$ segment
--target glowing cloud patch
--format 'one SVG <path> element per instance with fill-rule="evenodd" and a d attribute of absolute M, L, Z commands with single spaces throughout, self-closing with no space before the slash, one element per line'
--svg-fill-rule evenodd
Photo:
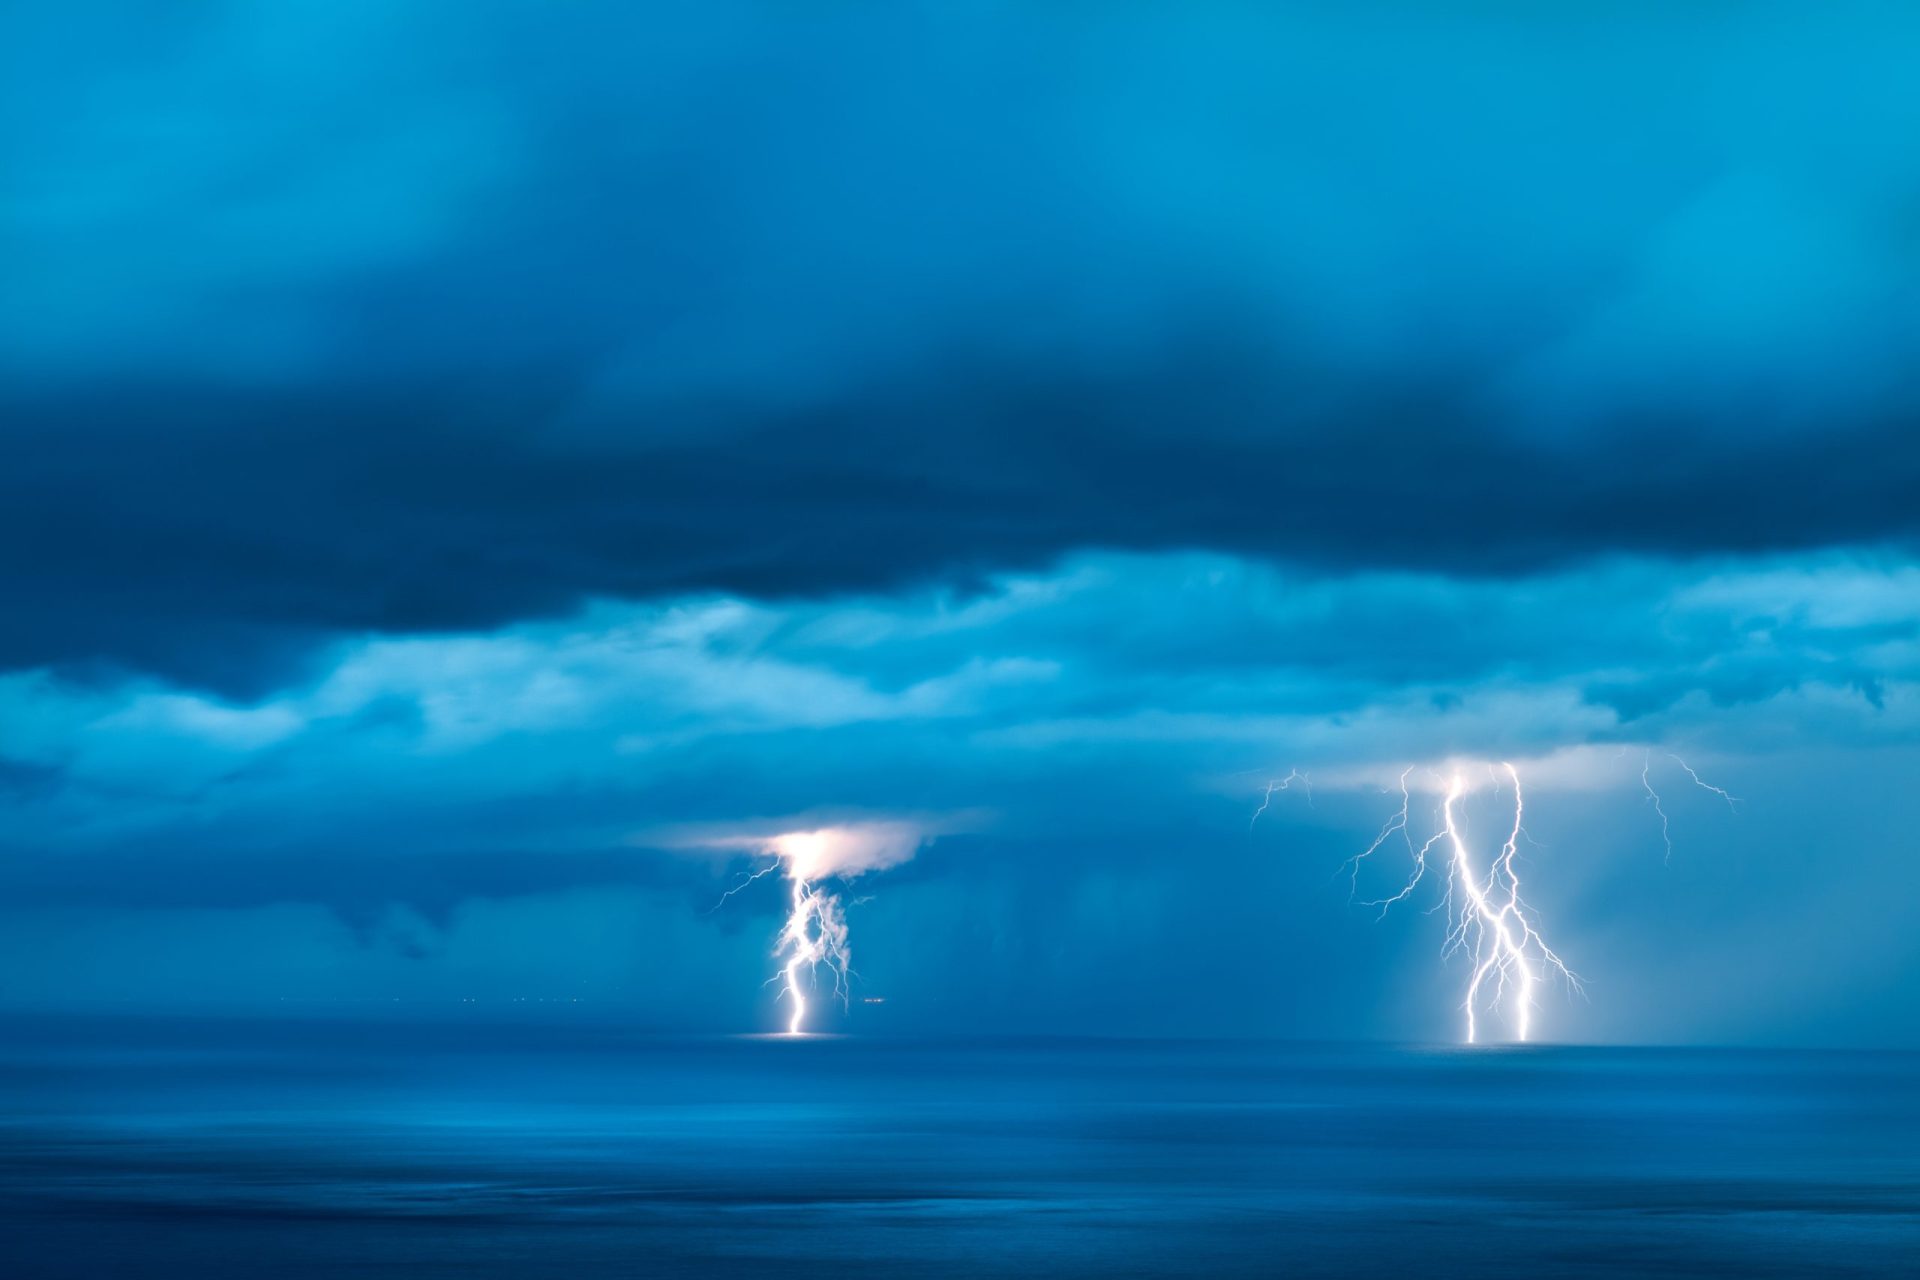
<path fill-rule="evenodd" d="M 915 854 L 923 840 L 922 830 L 910 824 L 881 822 L 831 826 L 809 831 L 789 831 L 767 839 L 762 850 L 780 859 L 791 878 L 808 881 L 828 876 L 847 878 L 904 863 Z"/>

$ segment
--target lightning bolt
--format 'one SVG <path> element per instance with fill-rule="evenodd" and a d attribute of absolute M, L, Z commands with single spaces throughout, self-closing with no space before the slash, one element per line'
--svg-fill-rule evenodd
<path fill-rule="evenodd" d="M 1382 827 L 1370 845 L 1347 861 L 1350 884 L 1349 901 L 1353 901 L 1358 891 L 1358 880 L 1361 864 L 1374 854 L 1396 833 L 1402 836 L 1414 864 L 1414 871 L 1400 891 L 1389 898 L 1366 901 L 1360 905 L 1379 907 L 1382 918 L 1392 905 L 1409 897 L 1425 875 L 1426 857 L 1441 837 L 1438 833 L 1417 849 L 1413 844 L 1409 829 L 1410 794 L 1406 781 L 1414 769 L 1410 765 L 1398 778 L 1401 807 Z"/>
<path fill-rule="evenodd" d="M 1501 765 L 1513 787 L 1513 826 L 1482 883 L 1461 828 L 1455 806 L 1465 791 L 1464 778 L 1457 771 L 1450 781 L 1442 809 L 1445 835 L 1451 848 L 1449 899 L 1457 904 L 1451 946 L 1471 951 L 1476 964 L 1464 1003 L 1467 1043 L 1476 1043 L 1478 1033 L 1476 1009 L 1490 974 L 1496 983 L 1490 1005 L 1499 1008 L 1513 986 L 1515 1036 L 1524 1043 L 1529 1037 L 1534 989 L 1537 984 L 1536 962 L 1563 977 L 1576 990 L 1580 989 L 1578 980 L 1536 931 L 1522 903 L 1520 881 L 1515 864 L 1518 841 L 1523 832 L 1524 800 L 1518 773 L 1510 763 Z"/>
<path fill-rule="evenodd" d="M 721 896 L 709 910 L 707 914 L 711 915 L 719 910 L 729 899 L 764 877 L 780 869 L 780 861 L 776 861 L 743 877 L 741 881 L 725 892 Z"/>
<path fill-rule="evenodd" d="M 1650 750 L 1643 758 L 1643 767 L 1641 773 L 1641 782 L 1647 797 L 1659 819 L 1664 851 L 1663 860 L 1670 864 L 1673 850 L 1670 831 L 1670 821 L 1663 804 L 1662 797 L 1650 780 L 1651 760 Z"/>
<path fill-rule="evenodd" d="M 781 994 L 791 1005 L 787 1030 L 788 1035 L 802 1035 L 809 1006 L 807 992 L 820 987 L 819 968 L 825 964 L 832 978 L 831 994 L 845 1006 L 849 1001 L 850 953 L 844 909 L 837 895 L 794 873 L 790 864 L 779 859 L 747 875 L 722 895 L 708 913 L 719 910 L 728 900 L 762 878 L 786 868 L 790 878 L 790 910 L 773 949 L 780 966 L 765 985 L 781 984 Z M 856 899 L 856 904 L 871 898 Z"/>
<path fill-rule="evenodd" d="M 1269 808 L 1276 793 L 1287 791 L 1295 781 L 1302 783 L 1310 806 L 1312 802 L 1312 786 L 1310 777 L 1295 769 L 1290 771 L 1286 778 L 1267 782 L 1262 802 L 1251 817 L 1249 823 L 1250 832 L 1258 820 Z"/>
<path fill-rule="evenodd" d="M 782 982 L 782 993 L 792 1005 L 786 1034 L 801 1035 L 808 1009 L 807 990 L 819 988 L 818 968 L 824 963 L 832 977 L 832 995 L 846 1005 L 848 1001 L 848 978 L 851 971 L 845 917 L 838 897 L 797 876 L 791 880 L 791 911 L 774 950 L 784 964 L 768 984 Z"/>
<path fill-rule="evenodd" d="M 715 904 L 713 911 L 763 877 L 783 871 L 789 896 L 788 912 L 772 949 L 778 966 L 763 986 L 779 985 L 778 997 L 790 1005 L 786 1034 L 803 1035 L 812 1000 L 828 992 L 846 1008 L 850 1006 L 850 980 L 860 976 L 851 968 L 846 909 L 842 896 L 861 875 L 906 861 L 925 843 L 930 831 L 923 823 L 900 820 L 852 822 L 763 834 L 726 834 L 700 843 L 730 849 L 750 849 L 773 860 L 741 878 Z M 872 900 L 871 893 L 852 898 L 855 907 Z"/>
<path fill-rule="evenodd" d="M 1648 750 L 1643 755 L 1643 765 L 1640 776 L 1642 787 L 1659 820 L 1664 850 L 1664 861 L 1670 864 L 1673 852 L 1669 816 L 1665 809 L 1662 796 L 1652 782 L 1652 751 Z M 1707 782 L 1679 755 L 1669 752 L 1664 754 L 1683 770 L 1693 786 L 1718 796 L 1726 802 L 1730 811 L 1738 813 L 1739 799 L 1723 789 Z"/>
<path fill-rule="evenodd" d="M 1735 797 L 1725 790 L 1703 780 L 1699 775 L 1686 761 L 1676 754 L 1666 753 L 1686 774 L 1693 784 L 1700 789 L 1716 795 L 1723 799 L 1731 812 L 1738 812 L 1739 797 Z"/>
<path fill-rule="evenodd" d="M 1456 768 L 1445 780 L 1438 828 L 1417 846 L 1411 833 L 1410 766 L 1399 777 L 1401 804 L 1368 847 L 1347 862 L 1356 887 L 1360 865 L 1398 834 L 1410 852 L 1413 869 L 1397 894 L 1362 904 L 1379 907 L 1382 915 L 1412 895 L 1430 870 L 1429 856 L 1439 847 L 1445 850 L 1446 888 L 1441 904 L 1450 920 L 1442 956 L 1460 953 L 1471 957 L 1472 971 L 1461 1006 L 1467 1043 L 1480 1041 L 1482 1017 L 1491 1012 L 1506 1013 L 1517 1041 L 1530 1039 L 1537 990 L 1544 978 L 1558 975 L 1576 992 L 1582 990 L 1579 980 L 1542 937 L 1532 912 L 1523 899 L 1517 855 L 1524 828 L 1525 802 L 1519 773 L 1509 762 L 1499 766 L 1513 794 L 1512 823 L 1504 840 L 1482 867 L 1459 811 L 1468 789 L 1465 771 Z"/>
<path fill-rule="evenodd" d="M 1580 980 L 1543 938 L 1535 914 L 1524 900 L 1517 848 L 1526 834 L 1524 792 L 1518 770 L 1510 763 L 1486 766 L 1487 779 L 1497 793 L 1512 788 L 1512 819 L 1503 842 L 1483 862 L 1462 817 L 1463 801 L 1470 789 L 1466 767 L 1431 775 L 1442 795 L 1434 827 L 1414 831 L 1410 765 L 1398 777 L 1399 804 L 1366 847 L 1342 864 L 1350 882 L 1349 901 L 1379 909 L 1380 916 L 1412 897 L 1433 870 L 1444 861 L 1445 891 L 1431 912 L 1445 911 L 1448 922 L 1442 957 L 1465 954 L 1473 967 L 1461 1005 L 1468 1044 L 1480 1041 L 1483 1020 L 1492 1013 L 1503 1014 L 1517 1041 L 1530 1039 L 1538 988 L 1557 976 L 1575 993 L 1585 994 Z M 1411 869 L 1396 893 L 1371 900 L 1357 899 L 1362 866 L 1397 839 L 1407 849 Z M 1668 811 L 1655 781 L 1653 750 L 1643 751 L 1640 783 L 1660 822 L 1661 837 L 1669 859 L 1673 849 Z M 1718 796 L 1736 813 L 1742 800 L 1705 779 L 1680 755 L 1663 752 L 1694 786 Z M 1276 793 L 1307 776 L 1296 771 L 1268 785 L 1255 819 L 1269 808 Z"/>

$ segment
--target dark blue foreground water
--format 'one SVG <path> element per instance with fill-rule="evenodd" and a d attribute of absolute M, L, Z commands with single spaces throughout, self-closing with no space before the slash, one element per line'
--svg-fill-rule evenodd
<path fill-rule="evenodd" d="M 1920 1060 L 1908 1055 L 1554 1049 L 1418 1051 L 1257 1043 L 660 1039 L 571 1014 L 502 1022 L 437 1015 L 366 1020 L 40 1020 L 14 1023 L 0 1049 L 0 1274 L 11 1277 L 579 1276 L 1388 1275 L 1392 1276 L 1911 1275 L 1920 1272 Z"/>

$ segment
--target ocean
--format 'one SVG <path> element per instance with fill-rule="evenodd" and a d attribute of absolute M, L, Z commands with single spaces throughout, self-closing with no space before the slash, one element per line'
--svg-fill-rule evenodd
<path fill-rule="evenodd" d="M 14 1017 L 0 1045 L 0 1276 L 109 1277 L 1090 1276 L 1868 1276 L 1920 1274 L 1920 1056 L 1893 1053 L 1541 1047 L 1462 1049 L 1175 1040 L 667 1037 L 628 1030 L 604 1009 L 523 1013 L 432 1009 L 278 1017 Z"/>

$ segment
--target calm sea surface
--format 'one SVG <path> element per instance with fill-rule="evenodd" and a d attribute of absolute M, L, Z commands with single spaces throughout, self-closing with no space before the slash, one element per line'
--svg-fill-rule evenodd
<path fill-rule="evenodd" d="M 458 1018 L 443 1015 L 351 1020 L 34 1019 L 12 1023 L 0 1041 L 0 1276 L 26 1277 L 581 1276 L 1377 1275 L 1480 1276 L 1920 1275 L 1920 1058 L 1909 1055 L 1575 1049 L 1417 1050 L 1217 1042 L 661 1039 L 588 1017 Z"/>

